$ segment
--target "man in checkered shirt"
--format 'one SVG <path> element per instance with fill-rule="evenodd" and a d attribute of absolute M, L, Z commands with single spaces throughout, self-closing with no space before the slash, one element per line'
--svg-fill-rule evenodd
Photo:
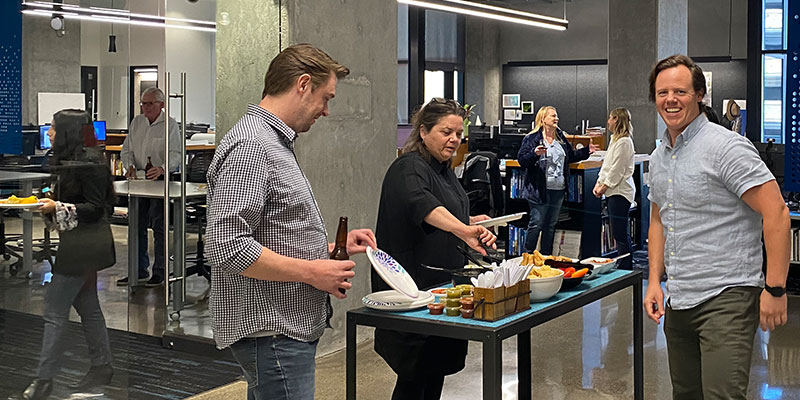
<path fill-rule="evenodd" d="M 218 147 L 208 170 L 208 202 L 207 247 L 213 267 L 210 303 L 215 340 L 219 348 L 230 347 L 248 382 L 248 399 L 313 399 L 316 346 L 332 313 L 329 295 L 346 298 L 339 289 L 349 289 L 352 285 L 346 280 L 354 277 L 354 262 L 330 260 L 325 225 L 310 186 L 296 160 L 293 146 L 298 134 L 309 130 L 317 118 L 329 115 L 328 102 L 334 97 L 338 80 L 349 74 L 349 70 L 332 59 L 324 52 L 307 44 L 298 44 L 283 50 L 271 63 L 266 74 L 262 101 L 257 105 L 249 105 L 246 115 L 228 132 Z M 373 232 L 368 229 L 357 229 L 348 233 L 347 251 L 350 255 L 364 251 L 367 245 L 377 248 Z"/>

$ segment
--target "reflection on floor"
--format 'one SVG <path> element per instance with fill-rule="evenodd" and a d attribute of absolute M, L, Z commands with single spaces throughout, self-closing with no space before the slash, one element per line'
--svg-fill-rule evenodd
<path fill-rule="evenodd" d="M 631 290 L 628 289 L 532 329 L 532 399 L 633 399 Z M 747 399 L 778 400 L 800 399 L 800 301 L 800 297 L 789 297 L 789 324 L 769 334 L 760 331 L 756 336 Z M 645 318 L 644 333 L 645 394 L 648 399 L 671 399 L 666 344 L 662 327 Z M 394 385 L 395 376 L 387 365 L 372 349 L 372 341 L 358 345 L 357 384 L 358 399 L 389 399 Z M 446 378 L 442 399 L 450 400 L 479 398 L 481 391 L 482 366 L 481 345 L 471 341 L 466 369 Z M 343 350 L 317 360 L 316 399 L 341 399 L 345 397 L 345 355 Z M 516 339 L 512 337 L 503 343 L 503 398 L 509 400 L 517 398 L 516 364 Z"/>
<path fill-rule="evenodd" d="M 163 287 L 153 288 L 137 287 L 129 296 L 128 287 L 116 287 L 116 280 L 127 275 L 127 226 L 112 225 L 116 248 L 117 264 L 98 273 L 98 290 L 100 302 L 109 328 L 156 336 L 161 336 L 165 329 L 180 333 L 208 338 L 212 337 L 210 319 L 208 315 L 207 298 L 210 287 L 206 279 L 196 275 L 186 278 L 187 299 L 185 308 L 181 311 L 179 320 L 173 321 L 167 315 Z M 31 279 L 26 278 L 27 271 L 21 271 L 15 276 L 11 276 L 8 266 L 17 260 L 13 258 L 6 261 L 0 261 L 0 309 L 12 310 L 41 316 L 46 281 L 48 282 L 51 268 L 48 261 L 33 261 L 33 275 Z M 5 219 L 7 233 L 21 232 L 21 220 L 14 218 Z M 188 233 L 186 241 L 187 252 L 193 252 L 196 247 L 197 234 Z M 42 237 L 43 225 L 38 218 L 34 218 L 34 238 Z M 73 308 L 71 315 L 71 321 L 80 321 Z M 152 261 L 152 232 L 150 238 L 150 258 Z"/>
<path fill-rule="evenodd" d="M 632 399 L 631 332 L 631 291 L 626 290 L 532 329 L 532 386 L 535 399 Z M 198 302 L 181 311 L 180 322 L 167 322 L 163 288 L 137 288 L 129 297 L 127 288 L 115 286 L 115 280 L 127 274 L 127 226 L 113 226 L 117 248 L 117 265 L 100 273 L 98 286 L 102 307 L 110 328 L 160 336 L 164 330 L 211 338 L 206 297 L 209 286 L 205 279 L 195 276 L 187 278 L 187 293 Z M 800 399 L 800 317 L 800 297 L 790 297 L 789 324 L 770 334 L 759 332 L 756 337 L 748 399 Z M 0 262 L 0 308 L 37 315 L 41 315 L 45 279 L 50 266 L 46 263 L 34 263 L 34 279 L 26 280 L 22 273 L 14 278 L 9 275 L 8 262 Z M 665 339 L 662 327 L 645 319 L 645 391 L 647 398 L 666 399 L 671 395 Z M 394 374 L 372 349 L 372 342 L 358 345 L 358 385 L 359 399 L 385 399 L 390 397 L 395 378 Z M 466 370 L 446 378 L 443 399 L 477 398 L 481 390 L 481 344 L 471 343 Z M 317 359 L 317 399 L 344 399 L 344 351 Z M 503 343 L 504 376 L 504 399 L 516 399 L 516 343 L 513 337 Z M 15 349 L 15 354 L 30 358 L 29 364 L 38 357 L 39 343 L 34 340 Z M 0 319 L 0 346 L 5 345 L 8 337 L 28 336 L 28 331 L 18 332 L 3 327 Z M 20 220 L 6 219 L 6 232 L 21 232 Z M 84 367 L 68 370 L 68 379 L 75 379 Z M 151 350 L 142 350 L 141 365 L 148 365 L 147 356 Z M 190 251 L 194 248 L 195 236 L 191 235 L 186 241 Z M 40 238 L 42 227 L 37 220 L 34 230 Z M 3 355 L 0 368 L 6 367 L 11 361 Z M 118 398 L 127 398 L 123 382 Z M 9 376 L 0 370 L 0 381 Z M 80 321 L 73 310 L 72 321 Z"/>

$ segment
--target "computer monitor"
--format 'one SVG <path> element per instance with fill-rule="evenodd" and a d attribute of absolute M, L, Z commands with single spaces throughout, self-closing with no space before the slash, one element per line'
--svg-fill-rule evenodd
<path fill-rule="evenodd" d="M 95 134 L 96 139 L 100 141 L 105 141 L 106 139 L 106 121 L 94 121 L 93 123 Z"/>
<path fill-rule="evenodd" d="M 50 125 L 42 125 L 39 129 L 39 148 L 43 150 L 49 149 L 53 146 L 50 142 L 49 135 L 48 137 L 47 133 L 50 128 Z"/>

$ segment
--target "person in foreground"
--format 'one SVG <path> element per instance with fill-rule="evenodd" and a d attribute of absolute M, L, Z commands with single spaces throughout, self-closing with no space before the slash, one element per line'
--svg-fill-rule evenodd
<path fill-rule="evenodd" d="M 631 240 L 629 230 L 629 211 L 636 192 L 632 177 L 634 170 L 634 146 L 632 138 L 633 128 L 631 122 L 630 112 L 624 108 L 617 108 L 612 110 L 607 121 L 608 129 L 611 134 L 611 142 L 607 151 L 593 191 L 594 196 L 600 198 L 605 194 L 612 233 L 616 243 L 616 250 L 620 256 L 631 252 Z M 630 270 L 632 266 L 632 257 L 628 256 L 620 260 L 620 268 Z"/>
<path fill-rule="evenodd" d="M 467 111 L 454 100 L 434 98 L 413 116 L 412 131 L 403 149 L 403 154 L 391 164 L 383 181 L 375 235 L 383 249 L 405 268 L 419 288 L 427 288 L 450 280 L 450 274 L 423 268 L 421 264 L 452 269 L 465 267 L 465 259 L 457 247 L 465 244 L 484 255 L 486 251 L 483 246 L 495 247 L 496 237 L 484 227 L 470 224 L 490 218 L 485 215 L 469 217 L 469 198 L 450 167 L 450 161 L 459 146 Z M 445 376 L 455 373 L 464 368 L 468 342 L 461 340 L 376 329 L 374 346 L 376 351 L 389 365 L 397 375 L 392 400 L 440 399 Z M 373 292 L 390 288 L 373 270 L 371 280 Z"/>
<path fill-rule="evenodd" d="M 59 249 L 52 270 L 53 276 L 46 290 L 44 304 L 44 331 L 37 377 L 17 399 L 47 399 L 53 388 L 53 379 L 59 371 L 65 352 L 70 345 L 66 332 L 69 322 L 70 307 L 74 307 L 79 314 L 91 361 L 91 367 L 83 379 L 70 389 L 84 391 L 110 383 L 113 373 L 107 328 L 97 295 L 97 271 L 111 267 L 116 261 L 114 243 L 108 218 L 115 202 L 112 178 L 102 153 L 99 149 L 85 147 L 88 138 L 94 141 L 94 130 L 90 116 L 85 111 L 66 109 L 55 114 L 49 132 L 53 141 L 53 158 L 48 166 L 57 179 L 53 189 L 54 199 L 42 198 L 39 210 L 43 215 L 48 228 L 59 232 Z"/>
<path fill-rule="evenodd" d="M 325 225 L 310 186 L 296 160 L 294 148 L 298 134 L 308 131 L 318 118 L 329 115 L 328 102 L 335 97 L 338 80 L 346 76 L 350 71 L 322 51 L 308 44 L 297 44 L 284 49 L 272 60 L 266 74 L 262 98 L 258 105 L 249 105 L 246 114 L 226 135 L 218 146 L 208 171 L 208 250 L 212 265 L 210 307 L 216 344 L 221 349 L 230 347 L 248 382 L 248 399 L 314 399 L 315 348 L 332 314 L 329 295 L 346 298 L 339 289 L 351 289 L 354 262 L 330 260 Z M 351 255 L 365 251 L 367 245 L 377 248 L 373 232 L 367 229 L 356 229 L 348 233 L 347 252 Z"/>
<path fill-rule="evenodd" d="M 675 55 L 657 62 L 650 74 L 650 96 L 666 126 L 660 146 L 654 150 L 650 163 L 650 185 L 651 217 L 649 233 L 649 281 L 643 305 L 645 312 L 657 324 L 663 315 L 674 399 L 746 399 L 754 337 L 757 326 L 766 331 L 786 324 L 787 302 L 785 290 L 789 261 L 790 237 L 790 217 L 778 185 L 751 142 L 709 121 L 700 110 L 706 87 L 703 71 L 687 56 Z M 762 272 L 762 231 L 766 252 L 766 277 Z M 666 273 L 666 296 L 660 281 Z"/>

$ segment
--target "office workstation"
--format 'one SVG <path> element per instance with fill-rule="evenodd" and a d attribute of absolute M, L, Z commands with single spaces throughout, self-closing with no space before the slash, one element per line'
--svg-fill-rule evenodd
<path fill-rule="evenodd" d="M 181 399 L 222 385 L 243 399 L 244 379 L 229 349 L 216 350 L 208 302 L 211 276 L 205 234 L 208 217 L 206 172 L 219 143 L 252 104 L 260 103 L 268 62 L 295 40 L 318 46 L 351 70 L 338 82 L 335 97 L 307 134 L 300 134 L 293 151 L 314 196 L 329 242 L 333 242 L 339 217 L 348 216 L 350 228 L 376 228 L 382 181 L 410 135 L 414 110 L 434 97 L 451 98 L 473 107 L 452 167 L 462 172 L 471 154 L 494 153 L 500 177 L 495 217 L 531 211 L 520 190 L 526 171 L 517 159 L 524 139 L 532 130 L 540 106 L 555 106 L 567 142 L 574 151 L 593 145 L 603 154 L 612 143 L 607 121 L 612 108 L 627 107 L 632 114 L 635 160 L 632 178 L 635 194 L 628 214 L 634 272 L 617 271 L 621 279 L 579 287 L 571 300 L 538 306 L 526 316 L 488 328 L 369 309 L 362 299 L 371 294 L 371 262 L 363 255 L 351 256 L 357 267 L 345 300 L 330 298 L 334 313 L 317 346 L 315 399 L 390 398 L 398 376 L 374 349 L 374 331 L 355 326 L 390 327 L 470 339 L 465 369 L 445 378 L 441 398 L 639 398 L 669 398 L 672 392 L 664 326 L 651 323 L 635 298 L 648 285 L 649 159 L 666 127 L 648 98 L 648 74 L 655 61 L 674 53 L 688 53 L 708 75 L 709 105 L 731 130 L 748 138 L 780 184 L 790 180 L 791 118 L 782 114 L 792 96 L 785 97 L 789 48 L 775 38 L 788 34 L 789 1 L 747 2 L 740 0 L 684 1 L 674 10 L 657 1 L 629 2 L 616 0 L 510 1 L 484 3 L 569 21 L 565 30 L 552 30 L 388 1 L 314 2 L 265 2 L 248 0 L 63 1 L 86 19 L 74 19 L 28 0 L 14 0 L 0 7 L 0 47 L 17 49 L 19 57 L 0 73 L 0 116 L 0 144 L 0 199 L 33 195 L 42 198 L 53 189 L 51 128 L 53 114 L 64 108 L 84 109 L 91 118 L 93 143 L 113 181 L 114 201 L 107 215 L 115 249 L 115 264 L 97 273 L 97 294 L 111 337 L 111 349 L 125 348 L 114 362 L 115 376 L 105 392 L 107 398 L 133 398 L 146 389 Z M 37 373 L 45 301 L 60 243 L 58 231 L 47 231 L 42 214 L 32 209 L 3 209 L 2 232 L 9 259 L 0 261 L 0 312 L 6 328 L 19 321 L 31 335 L 30 341 L 7 333 L 1 337 L 26 356 L 8 367 L 14 382 L 0 382 L 0 397 L 15 394 Z M 592 193 L 605 159 L 601 155 L 569 165 L 571 183 L 555 227 L 565 256 L 577 259 L 617 256 L 606 201 Z M 758 399 L 800 396 L 795 376 L 798 346 L 790 333 L 798 329 L 797 297 L 789 296 L 789 325 L 767 334 L 756 334 L 748 397 Z M 162 127 L 151 154 L 141 154 L 138 179 L 130 179 L 121 146 L 131 135 L 132 122 L 154 104 L 142 95 L 154 86 L 164 91 L 163 115 L 174 119 L 179 133 L 177 142 Z M 67 398 L 90 365 L 78 333 L 65 367 L 55 379 L 53 397 Z M 499 256 L 512 259 L 523 254 L 529 214 L 496 229 Z M 91 18 L 90 6 L 123 13 L 112 18 L 164 21 L 163 27 Z M 788 288 L 797 291 L 800 256 L 793 247 Z M 166 169 L 160 177 L 148 180 L 146 165 L 157 150 L 168 155 L 149 164 Z M 160 254 L 164 254 L 164 284 L 150 283 Z M 144 210 L 166 207 L 166 218 L 139 218 Z M 154 224 L 160 224 L 166 248 L 157 252 Z M 189 355 L 184 363 L 157 362 L 172 353 Z M 786 190 L 787 204 L 796 212 L 800 197 Z M 80 316 L 72 311 L 69 324 L 79 333 Z M 164 136 L 181 154 L 173 161 Z M 793 244 L 798 244 L 797 221 L 792 221 Z M 131 338 L 143 347 L 120 345 Z M 223 364 L 219 376 L 206 373 Z"/>

